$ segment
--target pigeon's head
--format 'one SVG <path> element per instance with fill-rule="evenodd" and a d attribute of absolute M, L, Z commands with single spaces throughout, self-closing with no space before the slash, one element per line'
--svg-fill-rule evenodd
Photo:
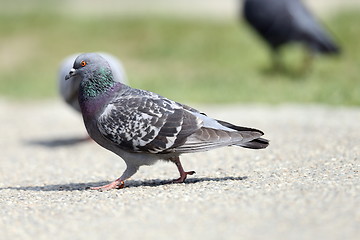
<path fill-rule="evenodd" d="M 68 75 L 65 76 L 65 80 L 67 80 L 75 76 L 79 76 L 82 80 L 83 79 L 87 77 L 93 79 L 95 75 L 101 78 L 107 77 L 111 77 L 112 79 L 112 74 L 111 69 L 109 64 L 103 57 L 96 53 L 85 53 L 80 55 L 75 59 L 73 66 Z"/>

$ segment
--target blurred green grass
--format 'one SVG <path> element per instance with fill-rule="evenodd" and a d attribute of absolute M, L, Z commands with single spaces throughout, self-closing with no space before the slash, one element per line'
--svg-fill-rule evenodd
<path fill-rule="evenodd" d="M 57 97 L 57 73 L 60 61 L 68 55 L 78 52 L 88 52 L 101 51 L 108 52 L 118 57 L 123 61 L 131 86 L 149 90 L 178 101 L 186 102 L 213 103 L 253 102 L 266 103 L 296 102 L 303 103 L 320 103 L 340 105 L 360 105 L 360 46 L 358 42 L 360 38 L 360 29 L 357 25 L 360 21 L 360 12 L 354 11 L 338 13 L 326 21 L 342 47 L 343 53 L 338 57 L 318 57 L 314 62 L 311 72 L 303 75 L 269 73 L 265 70 L 271 65 L 268 49 L 244 23 L 237 21 L 210 21 L 203 19 L 185 19 L 165 17 L 117 16 L 112 15 L 87 17 L 82 15 L 77 17 L 60 13 L 43 11 L 42 13 L 26 12 L 20 14 L 2 13 L 0 17 L 0 95 L 8 98 L 24 100 L 53 98 Z M 302 48 L 294 46 L 288 48 L 285 54 L 286 64 L 292 69 L 297 69 L 302 63 Z"/>

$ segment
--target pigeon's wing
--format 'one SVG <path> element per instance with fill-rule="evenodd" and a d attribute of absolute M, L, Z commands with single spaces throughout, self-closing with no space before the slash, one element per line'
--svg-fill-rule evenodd
<path fill-rule="evenodd" d="M 100 116 L 97 124 L 100 131 L 103 136 L 119 147 L 128 151 L 137 152 L 159 153 L 161 154 L 174 152 L 181 153 L 186 153 L 204 151 L 224 146 L 235 145 L 252 148 L 257 144 L 252 144 L 248 143 L 264 135 L 260 130 L 236 126 L 229 123 L 213 119 L 193 108 L 170 100 L 149 92 L 132 89 L 132 94 L 119 96 L 106 107 Z"/>
<path fill-rule="evenodd" d="M 271 1 L 265 0 L 246 0 L 244 3 L 244 16 L 247 21 L 273 48 L 276 48 L 282 44 L 292 40 L 294 34 L 293 21 L 293 17 L 287 9 L 286 0 L 275 0 Z"/>
<path fill-rule="evenodd" d="M 194 115 L 188 110 L 184 109 L 182 105 L 162 97 L 155 95 L 138 96 L 127 96 L 119 97 L 107 106 L 98 119 L 98 127 L 103 136 L 121 148 L 129 151 L 138 152 L 161 153 L 168 153 L 185 142 L 187 137 L 196 131 L 201 128 L 201 120 Z"/>
<path fill-rule="evenodd" d="M 302 38 L 305 41 L 312 47 L 318 51 L 331 53 L 332 52 L 338 52 L 339 50 L 338 46 L 334 43 L 330 36 L 323 27 L 300 0 L 292 0 L 287 2 L 287 7 L 289 14 L 293 17 L 294 28 L 296 28 L 298 32 L 298 36 Z"/>

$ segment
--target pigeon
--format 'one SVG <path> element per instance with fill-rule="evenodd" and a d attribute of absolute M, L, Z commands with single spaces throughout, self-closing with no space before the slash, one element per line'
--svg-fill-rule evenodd
<path fill-rule="evenodd" d="M 317 53 L 326 54 L 336 54 L 340 52 L 340 48 L 300 0 L 244 0 L 243 15 L 245 19 L 268 44 L 273 53 L 275 66 L 277 65 L 279 49 L 284 45 L 293 42 L 298 42 L 304 44 L 310 51 L 310 57 Z"/>
<path fill-rule="evenodd" d="M 265 133 L 256 129 L 237 126 L 227 122 L 214 119 L 191 107 L 171 100 L 149 91 L 132 88 L 120 82 L 116 82 L 110 66 L 103 57 L 95 53 L 85 53 L 78 56 L 75 61 L 73 67 L 65 78 L 68 82 L 75 78 L 81 79 L 79 90 L 79 102 L 85 126 L 91 138 L 102 147 L 120 156 L 126 162 L 126 169 L 120 177 L 111 183 L 103 186 L 94 187 L 90 189 L 99 190 L 119 189 L 124 187 L 124 181 L 136 173 L 140 166 L 153 164 L 159 160 L 174 162 L 180 174 L 179 178 L 172 182 L 181 183 L 185 181 L 188 175 L 193 175 L 195 171 L 184 171 L 179 157 L 181 154 L 199 152 L 232 145 L 255 149 L 260 149 L 268 147 L 269 141 L 260 137 Z"/>
<path fill-rule="evenodd" d="M 74 54 L 67 57 L 61 62 L 58 74 L 58 82 L 59 92 L 62 99 L 69 105 L 74 109 L 79 112 L 81 112 L 80 107 L 78 101 L 78 93 L 80 82 L 80 78 L 77 77 L 72 79 L 72 81 L 64 81 L 65 76 L 68 74 L 76 58 L 80 54 Z M 126 74 L 122 64 L 120 60 L 113 56 L 107 53 L 98 53 L 108 61 L 112 70 L 114 77 L 114 81 L 119 81 L 123 83 L 128 84 Z"/>

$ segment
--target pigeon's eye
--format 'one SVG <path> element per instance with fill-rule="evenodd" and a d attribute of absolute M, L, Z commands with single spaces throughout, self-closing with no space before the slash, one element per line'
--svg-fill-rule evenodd
<path fill-rule="evenodd" d="M 87 63 L 85 61 L 81 61 L 80 64 L 82 67 L 86 66 Z"/>

